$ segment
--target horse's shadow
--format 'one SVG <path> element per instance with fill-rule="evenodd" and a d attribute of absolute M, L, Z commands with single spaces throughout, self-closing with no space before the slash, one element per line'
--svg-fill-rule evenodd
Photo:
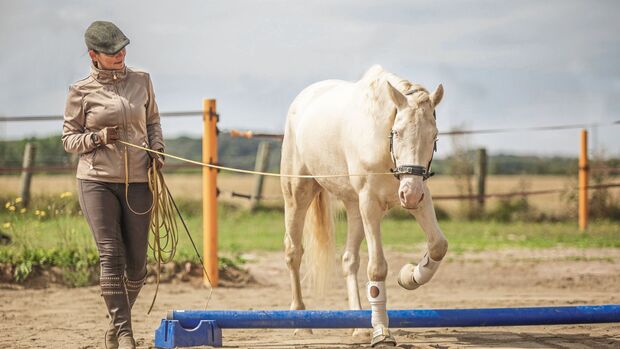
<path fill-rule="evenodd" d="M 392 331 L 399 343 L 398 347 L 410 349 L 431 347 L 439 349 L 460 347 L 471 348 L 503 348 L 507 347 L 516 348 L 560 348 L 564 349 L 573 348 L 620 348 L 620 336 L 601 334 L 577 333 L 572 334 L 560 333 L 554 333 L 552 328 L 548 333 L 522 331 L 518 332 L 500 331 L 466 331 L 452 330 L 448 333 L 435 332 L 431 333 L 418 333 L 406 330 Z"/>

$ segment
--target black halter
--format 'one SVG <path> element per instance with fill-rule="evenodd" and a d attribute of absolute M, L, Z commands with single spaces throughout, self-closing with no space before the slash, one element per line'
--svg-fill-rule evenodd
<path fill-rule="evenodd" d="M 436 173 L 431 172 L 431 166 L 434 154 L 437 150 L 437 143 L 438 139 L 435 139 L 433 151 L 431 158 L 426 168 L 424 166 L 416 165 L 402 165 L 398 166 L 396 163 L 396 158 L 394 152 L 394 136 L 397 131 L 391 130 L 389 138 L 390 142 L 390 153 L 395 167 L 390 169 L 390 170 L 399 181 L 401 175 L 410 175 L 419 176 L 423 177 L 424 182 L 425 181 Z M 413 93 L 417 90 L 413 90 L 406 93 L 408 95 Z M 436 121 L 436 115 L 434 110 L 433 115 Z"/>

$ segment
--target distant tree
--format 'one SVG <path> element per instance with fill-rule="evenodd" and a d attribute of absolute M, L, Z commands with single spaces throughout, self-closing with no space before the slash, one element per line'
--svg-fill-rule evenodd
<path fill-rule="evenodd" d="M 524 174 L 541 175 L 577 175 L 578 161 L 576 157 L 547 156 L 528 156 L 505 154 L 489 155 L 488 161 L 489 175 L 520 175 Z M 22 159 L 25 144 L 30 141 L 37 145 L 36 166 L 54 165 L 59 166 L 75 163 L 76 157 L 66 153 L 63 148 L 60 137 L 56 135 L 47 137 L 35 138 L 27 138 L 19 140 L 0 141 L 0 167 L 21 167 Z M 218 139 L 219 159 L 220 163 L 233 167 L 245 169 L 253 169 L 257 150 L 260 139 L 231 138 L 228 134 L 221 134 Z M 447 174 L 454 175 L 457 171 L 462 176 L 473 170 L 475 155 L 470 148 L 469 140 L 463 136 L 453 136 L 451 140 L 456 151 L 444 159 L 434 159 L 433 164 L 433 171 L 439 174 Z M 179 156 L 199 161 L 201 160 L 201 139 L 196 137 L 181 136 L 166 139 L 166 152 Z M 281 141 L 271 141 L 270 171 L 275 173 L 279 169 L 281 146 Z M 604 166 L 620 168 L 620 158 L 605 159 Z M 168 159 L 167 163 L 179 163 L 174 159 Z M 491 148 L 488 153 L 493 153 Z"/>

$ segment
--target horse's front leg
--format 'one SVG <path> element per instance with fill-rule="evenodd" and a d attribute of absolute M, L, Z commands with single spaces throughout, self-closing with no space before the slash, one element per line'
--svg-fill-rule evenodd
<path fill-rule="evenodd" d="M 430 191 L 427 185 L 424 183 L 424 198 L 418 208 L 409 211 L 415 216 L 416 220 L 426 234 L 428 243 L 426 252 L 423 258 L 417 265 L 407 264 L 400 270 L 398 282 L 402 287 L 409 290 L 413 290 L 430 281 L 437 270 L 448 249 L 448 243 L 443 233 L 439 227 L 433 205 Z"/>
<path fill-rule="evenodd" d="M 373 334 L 371 345 L 374 346 L 379 344 L 396 346 L 396 341 L 389 333 L 389 321 L 386 308 L 387 297 L 385 284 L 388 268 L 383 252 L 380 229 L 380 221 L 388 207 L 383 207 L 379 201 L 370 195 L 360 194 L 360 211 L 361 215 L 368 247 L 369 263 L 368 261 L 367 275 L 369 281 L 367 285 L 367 295 L 371 308 L 371 322 L 373 329 Z"/>

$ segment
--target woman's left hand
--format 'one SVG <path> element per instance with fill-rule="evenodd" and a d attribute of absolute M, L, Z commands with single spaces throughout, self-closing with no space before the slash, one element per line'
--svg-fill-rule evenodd
<path fill-rule="evenodd" d="M 164 156 L 156 153 L 149 152 L 149 156 L 150 155 L 152 160 L 155 162 L 155 166 L 157 167 L 157 170 L 159 170 L 165 165 Z M 163 149 L 156 149 L 156 151 L 163 153 Z M 151 165 L 152 167 L 152 162 Z"/>
<path fill-rule="evenodd" d="M 165 164 L 163 159 L 161 157 L 157 156 L 155 160 L 155 165 L 156 165 L 158 170 L 160 170 L 164 165 Z"/>

